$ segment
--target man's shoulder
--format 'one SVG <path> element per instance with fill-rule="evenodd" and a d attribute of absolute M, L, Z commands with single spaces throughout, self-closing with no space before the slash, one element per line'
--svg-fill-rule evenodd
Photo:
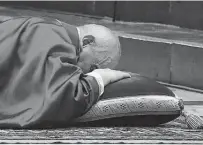
<path fill-rule="evenodd" d="M 52 24 L 60 26 L 62 26 L 62 24 L 60 23 L 61 22 L 56 19 L 51 17 L 28 17 L 27 20 L 28 21 L 35 24 Z"/>

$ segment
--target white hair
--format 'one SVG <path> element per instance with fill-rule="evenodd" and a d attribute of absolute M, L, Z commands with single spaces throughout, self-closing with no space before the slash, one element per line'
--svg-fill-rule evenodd
<path fill-rule="evenodd" d="M 82 38 L 80 38 L 81 40 L 84 36 L 89 35 L 91 35 L 95 37 L 95 43 L 91 45 L 93 46 L 92 48 L 93 54 L 94 52 L 95 61 L 96 62 L 93 62 L 101 68 L 107 68 L 114 69 L 118 63 L 121 56 L 121 48 L 119 40 L 117 36 L 111 32 L 111 30 L 103 26 L 99 25 L 91 24 L 87 24 L 89 25 L 86 25 L 79 27 L 82 32 L 82 34 L 80 34 Z"/>

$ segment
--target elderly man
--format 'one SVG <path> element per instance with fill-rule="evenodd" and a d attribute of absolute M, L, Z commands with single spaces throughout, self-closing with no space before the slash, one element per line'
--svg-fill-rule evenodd
<path fill-rule="evenodd" d="M 82 115 L 90 109 L 99 99 L 103 92 L 106 85 L 123 78 L 130 77 L 128 73 L 112 70 L 117 65 L 121 53 L 119 40 L 110 30 L 105 27 L 91 24 L 78 27 L 73 26 L 55 19 L 31 17 L 18 17 L 16 18 L 6 19 L 0 23 L 0 119 L 0 127 L 34 127 L 40 124 L 67 124 L 73 119 Z"/>

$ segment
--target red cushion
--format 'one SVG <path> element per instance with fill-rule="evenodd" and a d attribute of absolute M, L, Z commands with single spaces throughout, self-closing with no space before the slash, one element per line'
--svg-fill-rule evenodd
<path fill-rule="evenodd" d="M 74 120 L 75 123 L 98 126 L 103 125 L 110 125 L 114 126 L 121 125 L 128 126 L 126 125 L 152 126 L 162 124 L 170 121 L 176 118 L 180 115 L 183 106 L 180 101 L 174 93 L 166 87 L 160 84 L 155 81 L 139 75 L 133 74 L 131 78 L 124 79 L 113 83 L 105 87 L 105 93 L 101 97 L 100 101 L 99 101 L 85 114 L 81 117 Z"/>
<path fill-rule="evenodd" d="M 101 99 L 113 98 L 118 97 L 132 96 L 147 95 L 165 95 L 175 97 L 175 94 L 170 90 L 164 86 L 151 79 L 141 76 L 137 74 L 133 74 L 131 78 L 122 79 L 122 80 L 112 83 L 105 87 L 105 89 L 104 93 L 101 97 Z"/>

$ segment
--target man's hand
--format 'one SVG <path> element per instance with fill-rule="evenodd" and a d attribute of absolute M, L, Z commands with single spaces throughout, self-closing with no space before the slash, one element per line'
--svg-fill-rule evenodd
<path fill-rule="evenodd" d="M 92 72 L 95 72 L 99 74 L 102 78 L 104 85 L 105 86 L 109 84 L 110 83 L 126 78 L 131 77 L 129 73 L 121 71 L 114 70 L 108 69 L 96 69 Z"/>
<path fill-rule="evenodd" d="M 94 77 L 98 83 L 99 87 L 99 93 L 100 97 L 102 95 L 104 91 L 104 87 L 109 84 L 116 81 L 126 78 L 131 77 L 131 75 L 129 73 L 115 70 L 107 69 L 95 69 L 95 70 L 87 74 L 88 75 Z"/>

